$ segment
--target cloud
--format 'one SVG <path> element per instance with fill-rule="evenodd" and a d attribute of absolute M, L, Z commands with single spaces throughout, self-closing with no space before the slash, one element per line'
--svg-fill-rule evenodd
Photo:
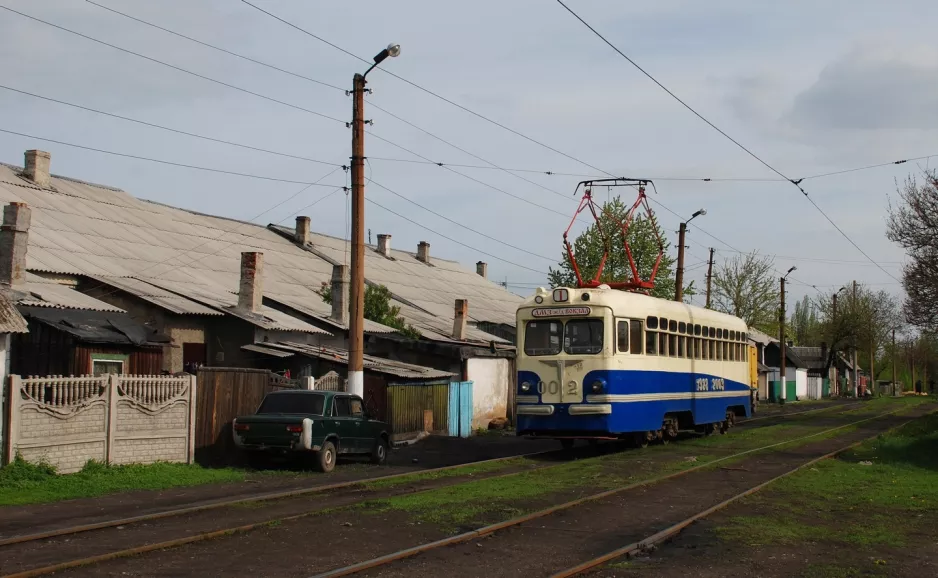
<path fill-rule="evenodd" d="M 782 120 L 796 129 L 812 131 L 827 130 L 851 131 L 890 130 L 933 130 L 938 124 L 938 56 L 933 49 L 912 48 L 891 50 L 878 46 L 858 48 L 824 68 L 815 83 L 797 96 L 790 111 Z"/>

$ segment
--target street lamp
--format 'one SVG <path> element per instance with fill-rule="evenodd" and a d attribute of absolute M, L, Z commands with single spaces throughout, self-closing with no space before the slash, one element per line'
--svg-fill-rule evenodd
<path fill-rule="evenodd" d="M 363 74 L 356 73 L 353 78 L 353 109 L 352 132 L 351 181 L 352 185 L 351 264 L 349 307 L 349 342 L 347 391 L 363 398 L 364 394 L 363 371 L 363 340 L 365 277 L 364 272 L 364 209 L 365 199 L 364 176 L 364 97 L 367 74 L 387 58 L 399 56 L 401 47 L 396 44 L 390 44 L 373 58 L 374 62 Z"/>
<path fill-rule="evenodd" d="M 796 270 L 796 266 L 792 266 L 780 280 L 781 291 L 780 292 L 781 302 L 779 319 L 780 325 L 780 388 L 779 403 L 784 404 L 786 396 L 786 387 L 787 383 L 786 378 L 786 361 L 787 352 L 785 330 L 785 319 L 786 315 L 785 296 L 785 282 L 790 273 Z"/>
<path fill-rule="evenodd" d="M 676 277 L 675 301 L 679 302 L 683 302 L 683 287 L 684 259 L 685 237 L 688 223 L 698 216 L 706 215 L 706 210 L 702 208 L 692 214 L 692 215 L 687 221 L 680 223 L 679 234 L 678 259 Z"/>

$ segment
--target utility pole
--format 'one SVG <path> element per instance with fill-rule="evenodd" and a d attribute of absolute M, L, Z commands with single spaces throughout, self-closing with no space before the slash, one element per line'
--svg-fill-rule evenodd
<path fill-rule="evenodd" d="M 347 392 L 364 397 L 363 362 L 363 344 L 365 276 L 364 271 L 365 188 L 364 169 L 364 98 L 367 74 L 389 56 L 396 57 L 400 52 L 400 46 L 390 45 L 374 57 L 374 64 L 363 74 L 356 73 L 353 78 L 353 103 L 351 177 L 352 187 L 351 260 L 350 291 L 349 342 Z"/>
<path fill-rule="evenodd" d="M 839 389 L 839 373 L 837 367 L 837 361 L 838 357 L 836 349 L 837 321 L 837 305 L 838 293 L 834 293 L 832 300 L 832 321 L 834 336 L 833 342 L 831 345 L 833 358 L 834 374 L 834 382 L 832 388 L 832 395 L 836 396 L 840 394 Z"/>
<path fill-rule="evenodd" d="M 786 312 L 785 299 L 785 283 L 787 276 L 797 268 L 793 265 L 784 276 L 780 278 L 780 295 L 781 299 L 779 319 L 780 325 L 780 388 L 779 403 L 784 405 L 786 397 L 786 390 L 787 384 L 786 377 L 787 351 L 785 331 Z"/>
<path fill-rule="evenodd" d="M 706 215 L 706 210 L 701 209 L 697 211 L 685 222 L 680 223 L 679 231 L 678 254 L 678 258 L 676 276 L 675 301 L 679 302 L 683 302 L 683 288 L 684 266 L 685 236 L 686 237 L 687 224 L 695 218 L 702 215 Z"/>
<path fill-rule="evenodd" d="M 852 359 L 854 379 L 853 389 L 854 397 L 858 399 L 859 389 L 859 371 L 857 357 L 857 339 L 855 334 L 854 336 L 854 342 Z M 853 282 L 853 305 L 854 315 L 856 315 L 857 307 L 857 284 L 855 280 Z"/>
<path fill-rule="evenodd" d="M 687 226 L 685 222 L 681 222 L 679 229 L 678 256 L 676 275 L 675 301 L 680 302 L 683 300 L 683 284 L 684 262 L 685 239 Z"/>
<path fill-rule="evenodd" d="M 892 361 L 893 369 L 892 374 L 893 394 L 894 396 L 898 395 L 897 388 L 897 356 L 896 351 L 895 328 L 892 331 Z"/>
<path fill-rule="evenodd" d="M 709 309 L 711 308 L 711 295 L 712 273 L 714 250 L 713 248 L 709 248 L 709 256 L 707 277 L 706 296 L 706 308 Z"/>

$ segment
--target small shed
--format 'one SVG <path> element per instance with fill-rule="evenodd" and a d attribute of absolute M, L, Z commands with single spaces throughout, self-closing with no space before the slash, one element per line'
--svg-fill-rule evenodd
<path fill-rule="evenodd" d="M 163 348 L 170 343 L 169 338 L 119 312 L 32 306 L 20 306 L 19 310 L 28 321 L 29 333 L 15 335 L 12 340 L 10 371 L 22 375 L 97 375 L 109 373 L 159 375 L 162 370 Z"/>
<path fill-rule="evenodd" d="M 784 400 L 793 401 L 807 399 L 808 395 L 808 371 L 807 364 L 793 352 L 791 347 L 786 347 L 785 380 Z M 777 401 L 781 393 L 781 360 L 781 349 L 778 343 L 771 343 L 765 347 L 765 364 L 769 369 L 767 379 L 769 387 L 768 398 L 772 401 Z"/>
<path fill-rule="evenodd" d="M 364 401 L 370 414 L 390 423 L 393 437 L 399 439 L 424 431 L 445 434 L 449 433 L 451 385 L 455 377 L 454 373 L 364 354 Z M 280 341 L 259 343 L 243 346 L 246 350 L 268 356 L 270 369 L 274 371 L 289 370 L 292 377 L 311 376 L 318 379 L 330 374 L 345 376 L 348 370 L 348 351 L 343 349 Z M 339 389 L 345 380 L 329 379 L 328 389 Z"/>

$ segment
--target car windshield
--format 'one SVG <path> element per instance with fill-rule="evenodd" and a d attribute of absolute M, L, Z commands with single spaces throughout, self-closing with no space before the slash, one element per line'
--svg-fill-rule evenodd
<path fill-rule="evenodd" d="M 561 352 L 561 341 L 562 323 L 559 321 L 541 321 L 533 320 L 527 322 L 525 330 L 524 345 L 525 354 L 532 356 L 541 355 L 555 355 Z"/>
<path fill-rule="evenodd" d="M 603 321 L 600 319 L 580 319 L 567 321 L 565 325 L 564 340 L 564 349 L 567 354 L 593 354 L 600 353 L 603 348 Z"/>
<path fill-rule="evenodd" d="M 295 393 L 278 393 L 266 396 L 261 405 L 257 413 L 260 414 L 298 414 L 319 415 L 323 415 L 324 399 L 324 395 L 320 394 L 304 393 L 297 392 Z"/>

